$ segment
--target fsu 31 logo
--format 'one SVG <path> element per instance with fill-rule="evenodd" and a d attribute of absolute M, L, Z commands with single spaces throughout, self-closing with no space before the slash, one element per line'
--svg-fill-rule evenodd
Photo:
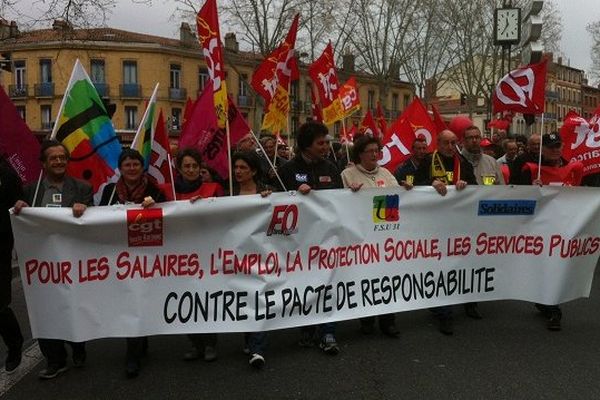
<path fill-rule="evenodd" d="M 385 195 L 383 196 L 377 196 L 373 197 L 373 222 L 378 223 L 385 223 L 394 222 L 399 220 L 399 195 Z"/>
<path fill-rule="evenodd" d="M 163 246 L 163 214 L 161 208 L 151 208 L 149 209 L 135 209 L 127 210 L 127 219 L 128 241 L 129 247 L 156 246 Z"/>

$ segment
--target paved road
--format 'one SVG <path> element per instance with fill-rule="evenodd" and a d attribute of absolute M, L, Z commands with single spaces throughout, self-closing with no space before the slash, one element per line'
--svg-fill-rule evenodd
<path fill-rule="evenodd" d="M 466 318 L 461 310 L 457 313 L 454 337 L 446 337 L 437 332 L 435 322 L 427 310 L 398 314 L 397 323 L 402 332 L 400 339 L 390 339 L 378 334 L 364 336 L 358 330 L 357 320 L 338 324 L 338 338 L 343 351 L 336 357 L 327 356 L 314 349 L 301 349 L 296 346 L 297 329 L 271 333 L 266 368 L 261 371 L 251 370 L 241 350 L 242 337 L 239 333 L 219 336 L 219 359 L 213 363 L 181 361 L 181 356 L 189 348 L 185 336 L 163 336 L 150 338 L 150 351 L 138 380 L 126 380 L 124 374 L 124 339 L 93 340 L 88 346 L 88 364 L 81 370 L 71 370 L 52 381 L 38 381 L 37 374 L 44 362 L 38 363 L 0 398 L 11 399 L 314 399 L 600 399 L 600 289 L 597 272 L 590 299 L 581 299 L 564 305 L 563 332 L 550 332 L 545 329 L 543 321 L 531 304 L 513 301 L 481 303 L 484 320 L 476 321 Z M 32 345 L 20 281 L 15 279 L 15 307 Z M 0 391 L 7 384 L 5 376 L 0 375 Z M 5 348 L 0 343 L 0 357 L 5 358 Z M 35 363 L 35 346 L 30 352 Z"/>

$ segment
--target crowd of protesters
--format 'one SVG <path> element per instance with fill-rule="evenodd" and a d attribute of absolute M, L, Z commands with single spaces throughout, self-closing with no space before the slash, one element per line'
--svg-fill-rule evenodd
<path fill-rule="evenodd" d="M 549 183 L 538 177 L 538 161 L 541 143 L 541 166 L 561 168 L 570 164 L 561 157 L 562 143 L 557 133 L 525 137 L 508 137 L 505 132 L 496 132 L 489 141 L 476 126 L 469 126 L 460 132 L 445 130 L 438 134 L 436 150 L 428 154 L 426 139 L 418 136 L 412 144 L 411 157 L 394 172 L 381 167 L 377 164 L 383 146 L 377 137 L 357 135 L 350 150 L 337 143 L 333 143 L 326 126 L 316 122 L 307 122 L 300 127 L 296 139 L 296 153 L 274 136 L 265 135 L 258 141 L 251 133 L 239 141 L 232 156 L 233 178 L 231 196 L 258 194 L 268 196 L 272 191 L 293 190 L 305 195 L 314 190 L 350 188 L 353 192 L 369 187 L 403 187 L 406 191 L 417 185 L 431 186 L 442 196 L 446 195 L 448 186 L 452 185 L 459 191 L 470 185 L 501 185 L 506 183 L 524 185 L 543 185 Z M 75 218 L 79 218 L 92 203 L 92 188 L 86 183 L 69 177 L 66 171 L 70 153 L 64 145 L 55 141 L 45 141 L 40 149 L 44 178 L 22 189 L 18 175 L 4 159 L 0 159 L 0 200 L 2 208 L 0 233 L 2 237 L 0 252 L 0 333 L 8 348 L 5 370 L 10 373 L 20 365 L 23 339 L 18 323 L 11 308 L 11 256 L 13 241 L 8 212 L 12 206 L 16 215 L 25 207 L 71 207 Z M 143 170 L 144 159 L 137 151 L 125 148 L 119 158 L 120 179 L 104 188 L 100 205 L 133 203 L 147 208 L 172 199 L 196 201 L 202 198 L 224 195 L 230 186 L 203 162 L 201 155 L 195 149 L 181 149 L 175 159 L 176 175 L 174 189 L 154 185 Z M 67 370 L 67 343 L 72 349 L 73 366 L 80 367 L 86 363 L 85 344 L 39 338 L 38 342 L 48 365 L 38 374 L 41 379 L 52 379 Z M 335 355 L 340 351 L 335 335 L 335 323 L 325 323 L 301 328 L 299 344 L 306 347 L 317 346 L 328 354 Z M 213 362 L 217 357 L 217 334 L 195 334 L 188 336 L 193 347 L 183 356 L 185 360 L 202 359 Z M 128 338 L 126 342 L 126 375 L 132 379 L 140 373 L 142 359 L 148 348 L 148 338 Z M 250 332 L 245 335 L 244 351 L 249 355 L 249 365 L 260 369 L 265 363 L 264 355 L 267 335 L 263 332 Z M 439 331 L 447 335 L 453 335 L 453 306 L 443 306 L 431 310 L 439 320 Z M 548 330 L 561 330 L 561 311 L 558 305 L 535 305 L 544 314 Z M 380 330 L 387 337 L 399 336 L 393 313 L 377 317 Z M 476 303 L 464 304 L 466 315 L 476 320 L 483 318 Z M 361 331 L 366 334 L 374 333 L 375 317 L 360 319 Z M 577 185 L 580 181 L 566 178 L 564 184 Z"/>

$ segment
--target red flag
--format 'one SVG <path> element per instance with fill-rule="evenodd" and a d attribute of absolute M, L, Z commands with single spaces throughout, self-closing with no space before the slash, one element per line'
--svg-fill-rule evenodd
<path fill-rule="evenodd" d="M 316 98 L 314 90 L 314 85 L 310 85 L 311 93 L 311 106 L 312 116 L 313 120 L 320 122 L 324 121 L 323 120 L 322 111 L 320 106 Z"/>
<path fill-rule="evenodd" d="M 376 137 L 378 134 L 378 129 L 376 125 L 370 110 L 367 110 L 367 112 L 364 117 L 359 128 L 359 133 L 374 136 Z"/>
<path fill-rule="evenodd" d="M 183 114 L 183 119 L 181 123 L 181 129 L 183 130 L 187 121 L 189 120 L 192 114 L 195 103 L 195 102 L 192 101 L 190 97 L 188 97 L 186 101 L 186 102 Z"/>
<path fill-rule="evenodd" d="M 377 117 L 376 115 L 377 122 L 377 126 L 379 130 L 380 134 L 380 137 L 384 137 L 386 135 L 387 129 L 387 125 L 380 102 L 378 100 L 377 102 Z"/>
<path fill-rule="evenodd" d="M 217 10 L 216 0 L 207 0 L 198 13 L 196 18 L 199 43 L 206 61 L 210 78 L 213 84 L 212 88 L 214 95 L 214 101 L 215 110 L 218 120 L 219 127 L 224 128 L 227 116 L 227 105 L 228 105 L 224 66 Z"/>
<path fill-rule="evenodd" d="M 18 174 L 24 183 L 34 182 L 38 179 L 41 168 L 41 164 L 39 160 L 40 152 L 40 147 L 39 143 L 21 117 L 16 108 L 5 92 L 2 86 L 0 86 L 0 152 L 11 165 Z"/>
<path fill-rule="evenodd" d="M 317 88 L 322 109 L 323 118 L 323 122 L 328 125 L 340 120 L 344 117 L 344 111 L 339 96 L 339 85 L 336 72 L 332 45 L 329 43 L 320 57 L 309 66 L 309 74 Z"/>
<path fill-rule="evenodd" d="M 510 126 L 510 122 L 504 119 L 493 119 L 487 124 L 487 128 L 490 129 L 494 128 L 495 129 L 504 130 L 508 130 L 509 126 Z"/>
<path fill-rule="evenodd" d="M 534 114 L 544 113 L 545 87 L 547 64 L 547 59 L 540 63 L 528 65 L 511 71 L 499 81 L 494 90 L 493 97 L 494 112 L 501 112 L 507 110 L 523 113 Z"/>
<path fill-rule="evenodd" d="M 168 137 L 166 131 L 166 126 L 162 110 L 161 108 L 157 121 L 153 139 L 151 145 L 151 154 L 148 172 L 155 184 L 171 183 L 171 164 L 169 161 L 169 153 L 170 147 Z"/>
<path fill-rule="evenodd" d="M 563 157 L 571 162 L 580 161 L 583 163 L 583 176 L 600 172 L 600 107 L 595 110 L 591 119 L 588 122 L 574 111 L 570 111 L 565 117 L 563 125 L 560 130 L 560 134 L 563 142 Z"/>
<path fill-rule="evenodd" d="M 415 98 L 402 114 L 391 126 L 382 142 L 384 143 L 382 159 L 379 161 L 379 165 L 386 167 L 390 171 L 395 171 L 400 164 L 409 158 L 412 145 L 416 137 L 423 136 L 427 143 L 429 152 L 435 150 L 437 130 L 437 128 L 429 116 L 426 108 L 418 97 Z"/>
<path fill-rule="evenodd" d="M 341 143 L 352 142 L 353 142 L 354 138 L 354 137 L 358 132 L 357 126 L 354 124 L 352 124 L 352 127 L 344 131 L 342 136 L 341 139 Z"/>
<path fill-rule="evenodd" d="M 341 87 L 339 91 L 339 95 L 342 105 L 344 112 L 344 117 L 348 117 L 360 109 L 360 100 L 356 83 L 355 77 L 350 77 Z"/>
<path fill-rule="evenodd" d="M 212 94 L 212 87 L 208 85 L 197 100 L 194 108 L 193 113 L 181 134 L 179 141 L 179 148 L 192 147 L 197 149 L 201 154 L 208 166 L 216 170 L 222 178 L 226 179 L 228 176 L 228 154 L 226 134 L 224 129 L 218 127 L 216 115 L 214 111 L 214 106 Z M 240 112 L 229 98 L 229 121 L 231 144 L 233 147 L 244 136 L 251 131 Z"/>
<path fill-rule="evenodd" d="M 299 14 L 297 14 L 294 19 L 289 31 L 284 42 L 266 58 L 259 66 L 254 73 L 252 77 L 251 85 L 265 100 L 265 114 L 263 122 L 262 129 L 274 132 L 285 130 L 288 123 L 288 117 L 290 105 L 289 96 L 289 90 L 290 82 L 298 79 L 299 73 L 296 58 L 294 54 L 297 30 L 298 28 Z"/>
<path fill-rule="evenodd" d="M 436 133 L 439 133 L 447 129 L 447 126 L 440 114 L 439 111 L 435 105 L 431 105 L 432 110 L 433 118 L 432 118 L 437 130 Z"/>

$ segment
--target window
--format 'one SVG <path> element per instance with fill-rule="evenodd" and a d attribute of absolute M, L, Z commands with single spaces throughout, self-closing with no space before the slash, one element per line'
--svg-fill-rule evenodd
<path fill-rule="evenodd" d="M 124 61 L 123 64 L 123 83 L 127 85 L 128 84 L 136 84 L 138 83 L 137 72 L 137 62 L 135 61 Z"/>
<path fill-rule="evenodd" d="M 16 61 L 14 62 L 15 72 L 14 70 L 15 82 L 16 86 L 20 87 L 24 87 L 26 84 L 26 66 L 25 61 Z"/>
<path fill-rule="evenodd" d="M 181 66 L 176 64 L 171 64 L 170 67 L 170 88 L 179 89 L 181 84 L 180 79 L 181 81 Z"/>
<path fill-rule="evenodd" d="M 181 121 L 181 109 L 179 108 L 172 108 L 170 129 L 173 130 L 178 130 L 182 127 L 180 127 Z"/>
<path fill-rule="evenodd" d="M 241 74 L 239 75 L 239 79 L 238 86 L 239 96 L 248 96 L 248 92 L 247 81 L 248 77 L 247 74 Z"/>
<path fill-rule="evenodd" d="M 48 130 L 52 129 L 52 122 L 51 124 L 52 116 L 51 105 L 41 105 L 40 107 L 41 121 L 41 129 L 44 130 Z"/>
<path fill-rule="evenodd" d="M 409 94 L 405 94 L 404 97 L 403 102 L 404 100 L 404 108 L 402 109 L 406 109 L 408 106 L 410 102 L 410 96 Z"/>
<path fill-rule="evenodd" d="M 22 119 L 25 121 L 26 119 L 26 107 L 24 106 L 16 106 L 17 111 Z"/>
<path fill-rule="evenodd" d="M 51 83 L 52 81 L 52 67 L 51 60 L 49 59 L 41 59 L 39 63 L 40 63 L 40 82 L 43 83 Z"/>
<path fill-rule="evenodd" d="M 125 129 L 129 130 L 133 130 L 137 129 L 137 107 L 133 106 L 125 106 Z"/>
<path fill-rule="evenodd" d="M 207 68 L 201 67 L 199 69 L 199 91 L 203 91 L 205 87 L 206 83 L 209 79 L 209 73 Z"/>
<path fill-rule="evenodd" d="M 372 90 L 368 91 L 368 95 L 367 108 L 371 110 L 375 108 L 375 95 L 374 91 L 370 91 Z"/>
<path fill-rule="evenodd" d="M 397 111 L 399 110 L 399 96 L 397 93 L 393 93 L 392 96 L 392 111 L 396 112 Z"/>
<path fill-rule="evenodd" d="M 91 65 L 90 72 L 91 70 L 90 78 L 93 83 L 106 83 L 105 68 L 105 61 L 98 59 L 91 59 Z"/>

